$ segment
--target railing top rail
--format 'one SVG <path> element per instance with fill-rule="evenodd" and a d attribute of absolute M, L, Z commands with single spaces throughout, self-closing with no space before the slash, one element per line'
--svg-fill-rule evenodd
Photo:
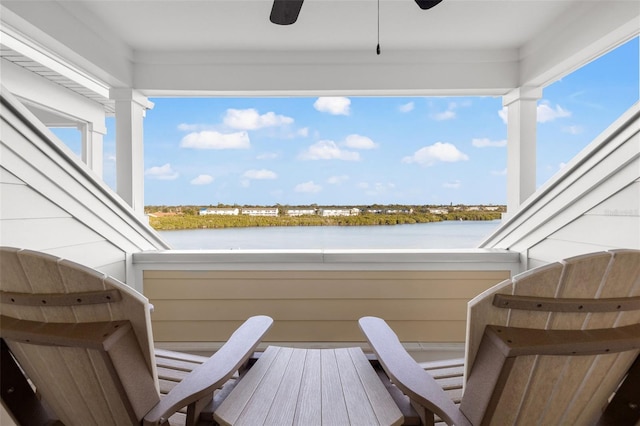
<path fill-rule="evenodd" d="M 240 268 L 293 269 L 418 269 L 461 270 L 466 269 L 489 270 L 511 270 L 517 274 L 520 267 L 520 253 L 497 249 L 460 249 L 448 250 L 426 249 L 347 250 L 331 249 L 311 249 L 307 250 L 170 250 L 133 253 L 133 264 L 140 269 L 236 269 Z"/>

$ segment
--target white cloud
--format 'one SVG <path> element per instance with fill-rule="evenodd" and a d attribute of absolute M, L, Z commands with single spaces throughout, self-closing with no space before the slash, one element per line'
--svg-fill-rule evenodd
<path fill-rule="evenodd" d="M 438 162 L 452 162 L 465 161 L 469 159 L 467 155 L 460 151 L 451 143 L 436 142 L 435 144 L 421 148 L 411 156 L 403 157 L 402 162 L 407 163 L 416 163 L 422 166 L 430 166 Z"/>
<path fill-rule="evenodd" d="M 386 194 L 395 189 L 396 185 L 392 183 L 384 183 L 378 182 L 371 184 L 364 182 L 358 183 L 358 187 L 364 191 L 366 195 L 379 195 Z"/>
<path fill-rule="evenodd" d="M 189 182 L 193 185 L 203 185 L 210 184 L 214 179 L 211 175 L 201 174 Z"/>
<path fill-rule="evenodd" d="M 444 188 L 457 189 L 461 187 L 461 183 L 460 180 L 454 180 L 456 181 L 449 182 L 445 182 L 443 185 Z"/>
<path fill-rule="evenodd" d="M 178 125 L 178 130 L 183 131 L 187 131 L 194 132 L 199 130 L 203 127 L 201 125 L 197 124 L 182 123 Z"/>
<path fill-rule="evenodd" d="M 146 176 L 152 179 L 165 180 L 174 180 L 179 177 L 179 173 L 174 171 L 171 166 L 169 162 L 161 166 L 155 166 L 145 170 L 145 176 Z"/>
<path fill-rule="evenodd" d="M 442 121 L 449 120 L 455 118 L 456 118 L 456 114 L 455 109 L 457 108 L 457 104 L 454 102 L 450 102 L 448 106 L 447 110 L 441 112 L 429 114 L 431 118 L 437 121 Z"/>
<path fill-rule="evenodd" d="M 263 169 L 257 170 L 253 169 L 251 170 L 247 170 L 242 176 L 248 179 L 260 180 L 275 179 L 277 178 L 277 174 L 271 170 Z"/>
<path fill-rule="evenodd" d="M 339 185 L 345 182 L 349 179 L 349 176 L 347 175 L 341 175 L 337 176 L 332 176 L 327 179 L 327 183 L 332 184 Z"/>
<path fill-rule="evenodd" d="M 431 118 L 435 119 L 437 121 L 443 121 L 455 118 L 456 116 L 456 112 L 452 110 L 448 110 L 443 112 L 431 114 Z"/>
<path fill-rule="evenodd" d="M 542 101 L 537 107 L 537 121 L 541 123 L 552 121 L 558 118 L 562 118 L 571 116 L 571 112 L 562 108 L 561 106 L 557 105 L 554 109 L 548 101 Z"/>
<path fill-rule="evenodd" d="M 572 135 L 577 135 L 582 133 L 583 132 L 583 128 L 581 126 L 575 125 L 571 125 L 573 126 L 569 126 L 563 127 L 562 131 L 566 133 L 568 133 Z"/>
<path fill-rule="evenodd" d="M 553 121 L 558 118 L 564 118 L 569 117 L 573 114 L 569 111 L 556 104 L 555 109 L 549 101 L 543 100 L 537 106 L 537 123 L 543 123 Z M 502 109 L 498 111 L 498 114 L 506 125 L 508 121 L 507 107 L 503 107 Z"/>
<path fill-rule="evenodd" d="M 246 131 L 224 134 L 214 131 L 202 131 L 200 132 L 194 132 L 187 135 L 181 140 L 180 147 L 184 148 L 203 149 L 214 149 L 218 150 L 223 149 L 246 149 L 250 148 L 250 139 Z"/>
<path fill-rule="evenodd" d="M 406 113 L 412 111 L 415 107 L 415 103 L 413 102 L 409 102 L 406 104 L 400 105 L 398 108 L 399 111 L 403 113 Z"/>
<path fill-rule="evenodd" d="M 299 136 L 304 137 L 308 137 L 309 133 L 309 129 L 308 127 L 304 127 L 297 130 L 296 135 Z"/>
<path fill-rule="evenodd" d="M 328 160 L 335 159 L 347 161 L 360 161 L 360 156 L 358 152 L 343 150 L 337 146 L 336 142 L 329 140 L 321 140 L 311 146 L 299 156 L 300 159 L 307 160 Z"/>
<path fill-rule="evenodd" d="M 486 147 L 505 147 L 507 144 L 507 140 L 496 140 L 498 141 L 491 140 L 487 138 L 473 138 L 472 141 L 472 145 L 475 147 L 481 148 Z"/>
<path fill-rule="evenodd" d="M 501 176 L 506 176 L 507 174 L 507 170 L 506 168 L 502 170 L 494 170 L 490 172 L 492 174 L 490 175 Z"/>
<path fill-rule="evenodd" d="M 279 157 L 280 156 L 276 153 L 266 152 L 268 153 L 263 153 L 257 156 L 256 158 L 259 160 L 270 160 L 275 159 Z"/>
<path fill-rule="evenodd" d="M 499 116 L 506 125 L 508 122 L 508 110 L 506 106 L 499 110 L 498 113 Z"/>
<path fill-rule="evenodd" d="M 316 193 L 321 191 L 323 187 L 319 185 L 314 183 L 313 181 L 308 181 L 310 182 L 301 183 L 295 186 L 294 189 L 295 192 L 310 193 Z"/>
<path fill-rule="evenodd" d="M 268 112 L 264 114 L 259 114 L 257 110 L 252 108 L 243 110 L 233 109 L 228 109 L 223 120 L 224 124 L 234 129 L 247 130 L 254 130 L 266 127 L 273 127 L 291 124 L 294 122 L 293 118 L 281 115 L 278 115 L 273 112 Z"/>
<path fill-rule="evenodd" d="M 350 115 L 350 99 L 345 97 L 319 97 L 314 103 L 314 108 L 321 112 L 326 112 L 333 115 Z"/>
<path fill-rule="evenodd" d="M 364 150 L 377 148 L 378 144 L 374 143 L 369 137 L 353 134 L 348 136 L 347 136 L 344 142 L 344 146 L 355 149 L 359 149 Z"/>

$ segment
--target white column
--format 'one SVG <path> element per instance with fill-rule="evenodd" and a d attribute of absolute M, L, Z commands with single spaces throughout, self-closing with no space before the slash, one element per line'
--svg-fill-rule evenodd
<path fill-rule="evenodd" d="M 143 121 L 146 110 L 152 108 L 153 104 L 144 96 L 138 92 L 129 88 L 116 88 L 110 90 L 110 97 L 115 100 L 116 128 L 116 185 L 117 193 L 142 217 L 144 213 L 144 172 L 143 139 Z"/>
<path fill-rule="evenodd" d="M 85 123 L 78 126 L 82 136 L 82 161 L 101 178 L 103 177 L 103 139 L 105 132 L 97 131 L 92 123 Z"/>
<path fill-rule="evenodd" d="M 507 109 L 508 124 L 507 135 L 507 215 L 515 212 L 520 206 L 536 189 L 536 136 L 537 114 L 537 100 L 542 97 L 542 87 L 522 87 L 513 90 L 503 97 L 503 104 Z"/>

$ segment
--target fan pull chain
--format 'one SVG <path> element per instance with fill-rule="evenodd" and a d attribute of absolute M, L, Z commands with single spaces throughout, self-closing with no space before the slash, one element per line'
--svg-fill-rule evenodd
<path fill-rule="evenodd" d="M 376 51 L 377 55 L 380 55 L 381 51 L 380 44 L 380 0 L 377 0 L 377 44 Z"/>

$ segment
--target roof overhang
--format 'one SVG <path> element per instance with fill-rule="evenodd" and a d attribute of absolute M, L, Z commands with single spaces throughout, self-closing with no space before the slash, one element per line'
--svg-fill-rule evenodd
<path fill-rule="evenodd" d="M 107 105 L 110 87 L 131 87 L 148 96 L 265 95 L 478 95 L 501 96 L 518 87 L 547 85 L 638 34 L 640 30 L 640 3 L 634 0 L 445 0 L 432 10 L 422 11 L 410 0 L 380 0 L 379 29 L 376 0 L 306 0 L 297 23 L 282 27 L 268 22 L 271 1 L 265 0 L 64 0 L 24 1 L 4 0 L 1 7 L 3 57 Z M 382 50 L 378 56 L 375 49 L 379 38 Z"/>

